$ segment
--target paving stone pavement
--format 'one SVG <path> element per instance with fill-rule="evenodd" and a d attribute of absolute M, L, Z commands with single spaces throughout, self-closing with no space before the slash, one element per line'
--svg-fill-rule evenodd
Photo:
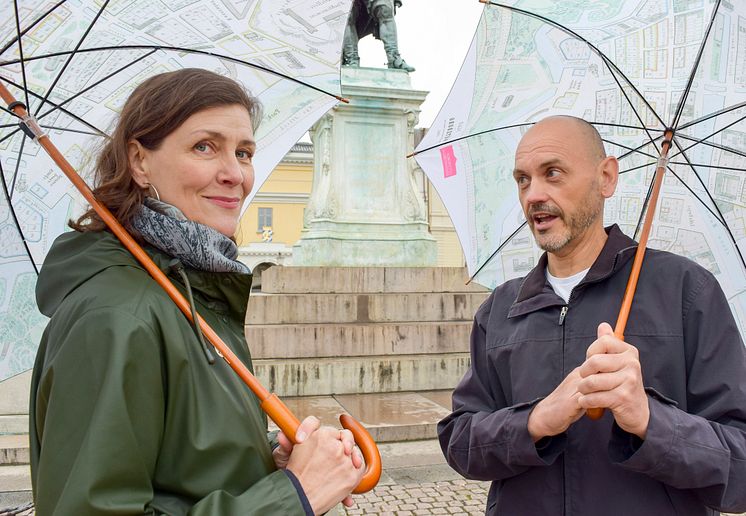
<path fill-rule="evenodd" d="M 356 506 L 352 508 L 346 508 L 338 510 L 338 514 L 354 515 L 435 515 L 440 514 L 483 515 L 485 511 L 488 483 L 460 479 L 443 481 L 406 484 L 380 485 L 370 492 L 362 495 L 355 495 Z"/>

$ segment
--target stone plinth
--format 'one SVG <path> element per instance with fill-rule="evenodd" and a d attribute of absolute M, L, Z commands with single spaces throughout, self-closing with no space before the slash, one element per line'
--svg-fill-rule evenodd
<path fill-rule="evenodd" d="M 413 175 L 415 162 L 405 157 L 414 149 L 414 129 L 418 120 L 419 107 L 428 93 L 411 89 L 408 73 L 398 70 L 363 68 L 344 68 L 342 74 L 342 93 L 350 100 L 350 104 L 340 104 L 324 116 L 311 130 L 315 160 L 312 192 L 304 215 L 304 230 L 293 251 L 293 265 L 355 266 L 431 266 L 436 264 L 437 252 L 435 239 L 429 234 L 425 204 Z"/>

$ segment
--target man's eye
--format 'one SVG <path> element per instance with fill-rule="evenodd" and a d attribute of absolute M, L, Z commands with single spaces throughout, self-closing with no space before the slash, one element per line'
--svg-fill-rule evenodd
<path fill-rule="evenodd" d="M 516 183 L 520 186 L 522 186 L 528 184 L 528 177 L 526 176 L 520 176 L 516 177 Z"/>
<path fill-rule="evenodd" d="M 560 171 L 556 169 L 549 169 L 547 172 L 547 177 L 557 177 L 560 175 Z"/>
<path fill-rule="evenodd" d="M 236 150 L 236 155 L 239 159 L 246 160 L 251 159 L 252 155 L 249 151 L 245 150 L 238 150 L 237 152 Z"/>

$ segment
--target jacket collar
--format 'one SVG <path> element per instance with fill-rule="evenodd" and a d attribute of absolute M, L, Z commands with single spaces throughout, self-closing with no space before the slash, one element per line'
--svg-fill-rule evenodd
<path fill-rule="evenodd" d="M 219 313 L 232 313 L 244 321 L 252 282 L 252 274 L 248 273 L 219 272 L 207 272 L 185 267 L 186 272 L 193 292 L 199 295 L 209 310 Z M 169 265 L 172 258 L 151 246 L 146 246 L 145 249 L 154 261 L 173 283 L 179 286 L 184 293 L 186 288 L 179 274 L 170 270 Z"/>
<path fill-rule="evenodd" d="M 519 316 L 548 306 L 565 304 L 563 300 L 556 295 L 546 280 L 545 272 L 548 262 L 547 253 L 544 253 L 537 264 L 525 278 L 521 285 L 516 299 L 510 309 L 508 317 Z M 591 267 L 588 273 L 576 288 L 605 279 L 626 263 L 634 254 L 637 243 L 621 231 L 617 224 L 605 228 L 608 237 L 599 255 Z"/>

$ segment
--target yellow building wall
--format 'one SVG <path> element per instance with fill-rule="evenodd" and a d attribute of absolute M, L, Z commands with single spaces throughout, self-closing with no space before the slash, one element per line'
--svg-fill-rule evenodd
<path fill-rule="evenodd" d="M 465 265 L 465 260 L 460 243 L 446 208 L 436 190 L 428 180 L 427 185 L 428 201 L 428 212 L 430 231 L 437 242 L 437 265 L 443 267 L 460 267 Z"/>
<path fill-rule="evenodd" d="M 262 242 L 262 233 L 258 227 L 258 208 L 272 208 L 272 219 L 273 243 L 283 243 L 291 246 L 299 239 L 303 224 L 303 213 L 312 184 L 312 164 L 295 164 L 281 163 L 276 167 L 250 204 L 239 223 L 237 242 L 240 247 L 253 243 Z M 272 200 L 262 199 L 266 196 L 270 196 Z"/>

